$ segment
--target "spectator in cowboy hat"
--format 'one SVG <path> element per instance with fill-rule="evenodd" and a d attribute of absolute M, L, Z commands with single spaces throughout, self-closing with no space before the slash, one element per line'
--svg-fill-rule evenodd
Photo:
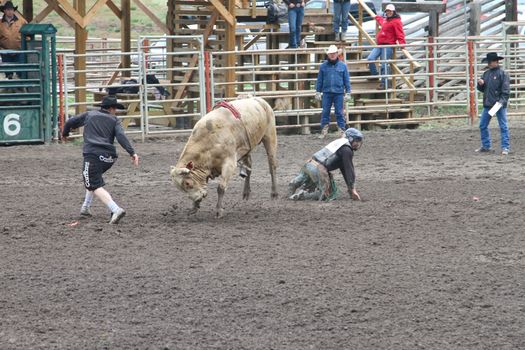
<path fill-rule="evenodd" d="M 343 135 L 346 128 L 346 121 L 343 113 L 344 101 L 348 101 L 350 97 L 351 88 L 349 72 L 345 63 L 339 60 L 338 56 L 339 52 L 338 48 L 334 45 L 330 45 L 327 51 L 327 55 L 328 59 L 321 64 L 317 80 L 315 99 L 322 102 L 321 131 L 320 138 L 325 138 L 329 130 L 330 118 L 330 111 L 333 104 L 334 107 L 337 123 L 340 134 Z"/>
<path fill-rule="evenodd" d="M 480 121 L 481 147 L 475 152 L 491 152 L 491 143 L 490 132 L 488 128 L 492 116 L 496 115 L 500 129 L 501 137 L 501 155 L 508 155 L 510 148 L 510 137 L 507 122 L 507 105 L 510 93 L 510 81 L 508 73 L 503 70 L 499 65 L 499 61 L 504 59 L 495 52 L 489 52 L 481 63 L 487 63 L 487 69 L 477 83 L 477 89 L 483 93 L 483 110 L 480 117 Z"/>
<path fill-rule="evenodd" d="M 126 212 L 116 204 L 109 192 L 102 187 L 105 185 L 102 175 L 113 166 L 118 157 L 114 142 L 114 138 L 128 152 L 134 165 L 138 166 L 139 158 L 125 134 L 120 120 L 115 115 L 116 109 L 124 109 L 123 105 L 118 102 L 115 96 L 107 95 L 102 101 L 100 110 L 89 111 L 68 119 L 61 134 L 66 141 L 71 129 L 84 126 L 83 135 L 84 140 L 83 151 L 84 164 L 82 174 L 86 191 L 84 202 L 80 210 L 80 215 L 85 217 L 92 216 L 91 207 L 94 195 L 111 210 L 111 217 L 109 223 L 116 224 L 125 216 Z"/>
<path fill-rule="evenodd" d="M 18 6 L 14 6 L 11 1 L 7 1 L 4 5 L 0 5 L 0 9 L 3 13 L 3 17 L 0 21 L 0 50 L 21 50 L 21 39 L 20 28 L 28 22 L 22 17 L 14 13 L 17 11 Z M 0 54 L 3 63 L 22 63 L 23 57 L 21 53 L 3 53 Z M 13 76 L 13 72 L 8 72 L 6 75 L 10 80 Z M 16 75 L 20 75 L 19 71 Z"/>

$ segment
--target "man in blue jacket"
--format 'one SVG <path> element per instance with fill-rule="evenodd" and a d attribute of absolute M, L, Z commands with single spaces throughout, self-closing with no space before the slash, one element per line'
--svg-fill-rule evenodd
<path fill-rule="evenodd" d="M 343 112 L 343 102 L 349 100 L 351 89 L 349 73 L 346 64 L 338 59 L 338 48 L 334 45 L 330 45 L 327 51 L 328 60 L 321 64 L 316 85 L 316 93 L 315 97 L 317 101 L 322 101 L 321 132 L 320 138 L 325 138 L 328 132 L 330 121 L 330 113 L 332 105 L 334 106 L 337 123 L 341 136 L 344 134 L 346 127 L 346 121 Z"/>
<path fill-rule="evenodd" d="M 491 152 L 491 142 L 490 133 L 488 127 L 492 116 L 496 115 L 500 129 L 501 135 L 501 155 L 508 155 L 510 148 L 510 139 L 507 121 L 507 105 L 510 93 L 510 81 L 509 76 L 499 65 L 499 60 L 504 59 L 494 52 L 491 52 L 481 61 L 488 64 L 488 69 L 483 73 L 482 78 L 478 79 L 477 89 L 483 93 L 483 110 L 480 119 L 481 148 L 475 150 L 478 152 Z"/>

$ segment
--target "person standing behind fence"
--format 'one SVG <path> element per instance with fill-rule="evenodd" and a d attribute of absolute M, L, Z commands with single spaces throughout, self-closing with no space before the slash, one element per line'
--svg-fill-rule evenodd
<path fill-rule="evenodd" d="M 126 212 L 120 207 L 115 202 L 108 191 L 103 188 L 105 184 L 102 175 L 112 167 L 117 158 L 117 153 L 114 144 L 115 137 L 119 143 L 129 154 L 134 165 L 138 166 L 139 162 L 139 158 L 125 134 L 121 122 L 115 115 L 117 109 L 125 109 L 123 105 L 119 104 L 114 96 L 108 95 L 102 101 L 100 110 L 83 113 L 68 120 L 65 125 L 62 135 L 66 141 L 72 128 L 77 128 L 84 126 L 83 135 L 84 139 L 83 152 L 84 162 L 82 174 L 86 190 L 84 202 L 79 213 L 83 216 L 91 216 L 92 214 L 90 209 L 94 195 L 102 201 L 110 210 L 112 214 L 109 223 L 116 224 L 125 216 Z"/>
<path fill-rule="evenodd" d="M 333 5 L 334 9 L 333 22 L 333 28 L 335 36 L 335 41 L 345 41 L 347 28 L 348 28 L 348 16 L 350 9 L 351 4 L 349 0 L 334 0 Z"/>
<path fill-rule="evenodd" d="M 507 122 L 507 105 L 510 93 L 510 81 L 508 73 L 503 70 L 499 65 L 499 60 L 504 59 L 494 52 L 490 52 L 486 56 L 481 62 L 489 64 L 487 69 L 477 83 L 477 89 L 483 93 L 483 110 L 480 117 L 480 121 L 481 147 L 475 152 L 491 152 L 491 141 L 490 132 L 488 128 L 490 121 L 493 115 L 497 116 L 499 126 L 501 135 L 501 155 L 508 155 L 510 150 L 510 137 Z"/>
<path fill-rule="evenodd" d="M 288 7 L 289 36 L 289 44 L 288 48 L 298 48 L 300 44 L 301 40 L 302 23 L 304 18 L 304 9 L 306 1 L 304 0 L 283 0 Z"/>
<path fill-rule="evenodd" d="M 381 16 L 374 17 L 381 27 L 380 31 L 377 33 L 376 40 L 377 45 L 393 45 L 397 44 L 404 45 L 406 44 L 402 21 L 400 17 L 397 13 L 393 4 L 388 4 L 385 9 L 385 18 Z M 391 59 L 393 55 L 393 47 L 387 47 L 383 48 L 379 47 L 375 47 L 371 52 L 368 57 L 370 73 L 373 76 L 378 75 L 376 64 L 370 61 L 375 61 L 379 58 L 384 61 Z M 383 62 L 381 65 L 381 75 L 389 75 L 389 63 Z M 382 90 L 388 86 L 388 79 L 383 76 L 380 83 L 377 88 Z M 376 80 L 375 76 L 371 78 Z"/>
<path fill-rule="evenodd" d="M 331 108 L 333 104 L 339 131 L 343 136 L 346 126 L 346 122 L 343 111 L 343 104 L 350 99 L 351 86 L 349 73 L 346 64 L 338 59 L 338 48 L 334 45 L 330 45 L 327 51 L 328 60 L 321 64 L 316 84 L 316 92 L 315 99 L 322 102 L 321 130 L 321 134 L 319 138 L 325 138 L 329 129 Z"/>
<path fill-rule="evenodd" d="M 21 50 L 21 39 L 20 28 L 28 22 L 22 17 L 18 17 L 15 12 L 19 6 L 15 7 L 11 1 L 7 1 L 4 5 L 0 5 L 0 9 L 4 14 L 0 23 L 0 50 Z M 22 63 L 23 56 L 19 53 L 3 53 L 0 54 L 3 63 Z M 5 74 L 8 79 L 12 79 L 13 76 L 13 72 L 9 72 Z M 16 72 L 19 76 L 20 72 Z"/>

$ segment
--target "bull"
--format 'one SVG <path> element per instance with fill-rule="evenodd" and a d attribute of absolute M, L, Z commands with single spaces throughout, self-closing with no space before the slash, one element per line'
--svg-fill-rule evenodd
<path fill-rule="evenodd" d="M 249 199 L 250 193 L 250 181 L 252 165 L 251 152 L 260 142 L 264 145 L 268 159 L 271 182 L 271 199 L 277 198 L 276 169 L 276 154 L 277 142 L 274 112 L 268 103 L 260 98 L 253 97 L 233 101 L 223 107 L 216 108 L 207 114 L 196 123 L 176 165 L 171 167 L 170 173 L 175 186 L 180 190 L 188 194 L 194 205 L 188 214 L 195 214 L 200 207 L 201 202 L 207 195 L 207 184 L 209 179 L 220 177 L 217 192 L 216 217 L 223 217 L 223 198 L 228 184 L 236 170 L 237 164 L 241 167 L 240 175 L 244 177 L 243 199 Z"/>

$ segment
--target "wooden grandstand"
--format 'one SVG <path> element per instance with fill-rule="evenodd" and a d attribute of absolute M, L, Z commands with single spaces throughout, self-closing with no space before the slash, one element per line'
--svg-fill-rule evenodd
<path fill-rule="evenodd" d="M 217 98 L 234 98 L 246 90 L 242 83 L 249 74 L 241 70 L 243 66 L 255 64 L 252 59 L 248 60 L 240 53 L 248 51 L 259 42 L 264 42 L 266 50 L 278 50 L 287 45 L 288 33 L 280 31 L 278 24 L 264 24 L 267 10 L 254 1 L 216 0 L 168 0 L 165 19 L 150 12 L 141 0 L 121 0 L 119 7 L 111 0 L 95 0 L 89 9 L 86 0 L 78 0 L 71 4 L 66 0 L 49 0 L 45 10 L 33 17 L 31 0 L 24 0 L 24 17 L 35 22 L 43 22 L 48 13 L 54 10 L 76 30 L 75 53 L 85 53 L 88 34 L 86 28 L 92 18 L 104 7 L 108 7 L 121 22 L 121 50 L 128 53 L 131 49 L 131 24 L 130 7 L 132 2 L 146 13 L 166 35 L 203 35 L 205 51 L 227 54 L 216 55 L 215 66 L 228 68 L 215 73 L 215 82 L 225 82 L 215 90 Z M 320 54 L 313 55 L 307 50 L 316 49 L 321 50 L 331 44 L 337 44 L 342 52 L 342 57 L 348 64 L 352 80 L 353 108 L 348 120 L 403 118 L 408 119 L 413 116 L 413 108 L 395 106 L 407 100 L 413 101 L 416 97 L 413 75 L 417 66 L 417 57 L 401 68 L 392 63 L 392 69 L 396 76 L 391 83 L 391 89 L 386 92 L 376 90 L 376 83 L 367 79 L 368 71 L 363 45 L 374 45 L 374 39 L 369 37 L 363 29 L 358 36 L 343 43 L 332 41 L 332 16 L 329 9 L 306 11 L 302 30 L 303 36 L 308 38 L 306 50 L 281 50 L 267 59 L 265 63 L 257 62 L 259 66 L 255 75 L 257 93 L 274 103 L 277 98 L 294 92 L 290 108 L 278 113 L 284 118 L 296 116 L 300 110 L 307 116 L 310 108 L 319 106 L 312 98 L 313 83 L 318 71 L 310 67 L 293 67 L 299 64 L 319 63 L 324 55 Z M 424 11 L 429 13 L 428 32 L 431 36 L 439 34 L 439 19 L 452 15 L 444 13 L 445 1 L 418 1 L 414 3 L 393 2 L 400 11 Z M 200 94 L 195 86 L 181 86 L 170 93 L 177 99 Z M 195 78 L 191 73 L 174 71 L 169 73 L 168 79 L 182 84 L 193 82 Z M 170 56 L 166 66 L 171 67 L 196 64 L 197 57 L 186 58 L 178 56 Z M 77 84 L 85 84 L 85 74 L 81 72 L 86 63 L 79 57 L 75 63 L 77 70 L 75 80 Z M 360 28 L 367 11 L 365 2 L 360 0 L 359 16 L 350 18 L 356 27 Z M 187 50 L 188 44 L 167 40 L 168 52 Z M 506 11 L 505 18 L 515 21 L 517 0 L 504 2 L 506 7 L 515 11 Z M 308 81 L 290 81 L 284 89 L 277 81 L 285 80 L 292 75 Z M 129 56 L 122 56 L 121 67 L 125 68 L 130 66 Z M 85 92 L 78 89 L 76 99 L 85 101 Z M 288 70 L 265 68 L 265 64 L 271 66 L 288 66 Z M 171 109 L 176 110 L 180 107 L 176 102 Z M 402 56 L 398 49 L 397 56 Z"/>

